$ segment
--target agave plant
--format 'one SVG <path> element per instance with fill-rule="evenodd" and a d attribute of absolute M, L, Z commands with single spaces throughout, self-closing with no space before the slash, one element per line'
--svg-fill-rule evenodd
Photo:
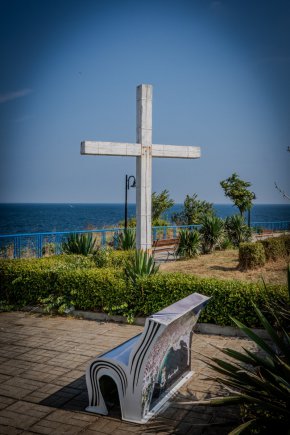
<path fill-rule="evenodd" d="M 128 250 L 135 249 L 136 243 L 136 233 L 135 229 L 125 229 L 122 232 L 115 234 L 114 239 L 115 244 L 118 250 L 119 249 L 124 250 Z"/>
<path fill-rule="evenodd" d="M 258 308 L 254 306 L 256 313 L 273 343 L 272 345 L 258 336 L 250 329 L 236 319 L 232 319 L 239 328 L 263 351 L 262 355 L 244 349 L 246 353 L 238 352 L 228 348 L 220 350 L 227 356 L 233 359 L 229 362 L 218 358 L 211 358 L 207 364 L 222 376 L 213 378 L 232 392 L 230 396 L 212 399 L 208 402 L 212 405 L 241 404 L 244 411 L 244 422 L 231 432 L 231 434 L 239 434 L 246 430 L 251 433 L 266 433 L 289 434 L 290 422 L 290 337 L 284 329 L 278 334 Z"/>
<path fill-rule="evenodd" d="M 202 220 L 202 225 L 200 231 L 202 238 L 202 247 L 204 253 L 210 253 L 214 250 L 216 246 L 220 246 L 224 238 L 224 224 L 223 220 L 215 216 L 205 215 Z"/>
<path fill-rule="evenodd" d="M 199 232 L 195 230 L 194 231 L 190 231 L 187 229 L 181 229 L 179 233 L 178 247 L 176 251 L 176 255 L 180 257 L 191 258 L 197 256 L 200 252 L 201 245 L 200 236 Z"/>
<path fill-rule="evenodd" d="M 248 242 L 251 238 L 251 230 L 246 224 L 243 216 L 239 215 L 232 215 L 234 216 L 227 217 L 225 221 L 225 229 L 229 239 L 232 243 L 234 246 L 238 247 L 240 243 L 244 242 Z"/>
<path fill-rule="evenodd" d="M 134 284 L 136 284 L 137 279 L 141 277 L 152 275 L 157 273 L 159 269 L 159 265 L 154 262 L 153 256 L 142 250 L 136 250 L 135 255 L 133 259 L 127 263 L 125 270 L 126 275 L 129 280 Z"/>
<path fill-rule="evenodd" d="M 88 234 L 82 233 L 83 234 L 76 233 L 72 233 L 70 234 L 69 234 L 66 241 L 62 243 L 62 251 L 67 254 L 78 254 L 82 255 L 87 256 L 94 253 L 95 251 L 96 240 L 94 239 L 93 238 L 92 234 Z"/>

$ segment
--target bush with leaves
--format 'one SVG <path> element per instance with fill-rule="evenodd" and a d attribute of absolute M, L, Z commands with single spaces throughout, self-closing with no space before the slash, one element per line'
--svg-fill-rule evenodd
<path fill-rule="evenodd" d="M 132 228 L 127 228 L 120 232 L 117 232 L 114 236 L 114 244 L 117 249 L 124 250 L 130 250 L 135 249 L 136 245 L 136 230 Z"/>
<path fill-rule="evenodd" d="M 128 261 L 133 258 L 135 254 L 135 250 L 115 250 L 110 247 L 101 247 L 97 249 L 92 257 L 95 265 L 100 268 L 105 267 L 112 267 L 124 269 Z"/>
<path fill-rule="evenodd" d="M 93 237 L 91 233 L 86 234 L 86 233 L 72 233 L 68 235 L 67 240 L 62 243 L 62 251 L 66 254 L 78 254 L 86 256 L 93 254 L 96 248 L 96 241 Z"/>
<path fill-rule="evenodd" d="M 131 260 L 127 262 L 126 266 L 125 273 L 128 279 L 134 284 L 136 284 L 137 279 L 147 276 L 153 275 L 157 273 L 159 269 L 159 265 L 155 263 L 153 256 L 142 250 L 136 250 L 135 255 Z"/>
<path fill-rule="evenodd" d="M 222 325 L 232 325 L 230 315 L 234 316 L 250 327 L 259 327 L 260 323 L 252 307 L 252 301 L 263 311 L 267 308 L 268 300 L 273 305 L 286 299 L 286 289 L 284 285 L 268 285 L 266 290 L 257 283 L 251 283 L 229 280 L 202 278 L 187 274 L 162 272 L 147 276 L 138 271 L 131 275 L 134 280 L 128 279 L 125 275 L 123 266 L 119 267 L 96 267 L 92 257 L 68 255 L 33 259 L 22 259 L 16 260 L 0 259 L 0 298 L 1 304 L 4 308 L 13 305 L 21 306 L 37 304 L 39 299 L 50 297 L 67 296 L 75 302 L 76 309 L 111 312 L 118 307 L 116 313 L 125 315 L 134 314 L 149 315 L 195 292 L 213 297 L 201 314 L 200 321 Z M 117 264 L 124 264 L 124 257 L 128 256 L 126 261 L 131 263 L 130 258 L 135 259 L 135 252 L 127 251 L 113 251 L 117 256 L 111 259 Z M 274 319 L 270 312 L 268 319 Z"/>
<path fill-rule="evenodd" d="M 216 247 L 220 247 L 222 242 L 224 238 L 224 224 L 223 220 L 215 216 L 204 216 L 200 230 L 200 233 L 202 237 L 202 249 L 205 254 L 213 252 Z"/>
<path fill-rule="evenodd" d="M 287 253 L 285 242 L 286 239 L 283 237 L 272 237 L 274 238 L 270 238 L 262 240 L 261 241 L 264 247 L 267 262 L 268 261 L 276 261 L 282 258 L 286 257 Z"/>
<path fill-rule="evenodd" d="M 241 215 L 246 211 L 251 209 L 253 200 L 256 199 L 255 193 L 248 190 L 249 187 L 251 187 L 251 183 L 243 180 L 239 178 L 239 177 L 235 172 L 228 178 L 220 182 L 221 187 L 224 189 L 225 196 L 229 197 L 233 202 L 235 206 L 239 209 Z"/>
<path fill-rule="evenodd" d="M 191 231 L 187 229 L 181 229 L 179 233 L 178 242 L 178 246 L 175 254 L 181 258 L 191 258 L 195 257 L 200 254 L 201 245 L 201 241 L 199 232 L 196 230 Z"/>
<path fill-rule="evenodd" d="M 152 193 L 152 222 L 154 226 L 159 226 L 158 222 L 162 221 L 161 215 L 166 211 L 171 208 L 174 204 L 174 200 L 171 199 L 169 195 L 169 191 L 167 190 L 163 190 L 159 195 L 155 192 Z"/>
<path fill-rule="evenodd" d="M 236 247 L 238 247 L 240 243 L 250 241 L 251 237 L 251 230 L 246 224 L 243 216 L 239 215 L 232 215 L 234 216 L 227 217 L 225 221 L 225 230 L 228 237 L 232 244 Z"/>
<path fill-rule="evenodd" d="M 196 194 L 191 195 L 193 196 L 187 195 L 184 201 L 183 208 L 180 212 L 172 214 L 172 221 L 179 225 L 187 225 L 200 224 L 204 216 L 214 215 L 213 204 L 198 199 Z"/>
<path fill-rule="evenodd" d="M 239 269 L 244 271 L 246 270 L 259 268 L 265 265 L 266 261 L 265 251 L 262 243 L 258 242 L 253 243 L 241 243 L 239 247 Z"/>

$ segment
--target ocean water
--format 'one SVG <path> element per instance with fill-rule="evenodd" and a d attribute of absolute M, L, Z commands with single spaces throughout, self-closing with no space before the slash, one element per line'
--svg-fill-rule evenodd
<path fill-rule="evenodd" d="M 117 226 L 120 221 L 124 220 L 124 204 L 0 204 L 0 235 L 7 234 L 42 232 L 61 231 L 72 231 L 90 229 L 100 229 L 108 227 Z M 290 221 L 290 204 L 288 205 L 254 205 L 251 214 L 251 222 L 265 222 Z M 218 216 L 222 218 L 238 213 L 238 210 L 230 204 L 215 204 L 214 207 Z M 171 213 L 180 211 L 182 204 L 175 204 L 169 212 L 165 213 L 165 219 L 170 220 Z M 135 204 L 128 204 L 128 217 L 135 217 Z"/>

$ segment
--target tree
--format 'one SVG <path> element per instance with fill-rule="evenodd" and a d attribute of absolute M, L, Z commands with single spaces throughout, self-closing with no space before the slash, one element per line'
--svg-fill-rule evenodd
<path fill-rule="evenodd" d="M 152 193 L 152 222 L 155 223 L 159 220 L 160 220 L 161 214 L 163 213 L 174 205 L 174 200 L 170 199 L 168 190 L 163 190 L 159 195 L 155 192 Z"/>
<path fill-rule="evenodd" d="M 205 215 L 214 215 L 213 204 L 197 199 L 197 194 L 193 194 L 192 196 L 187 195 L 184 202 L 183 208 L 180 212 L 173 214 L 172 219 L 177 225 L 185 225 L 200 224 L 202 220 Z"/>
<path fill-rule="evenodd" d="M 225 195 L 231 199 L 236 207 L 239 209 L 241 216 L 246 211 L 252 209 L 252 202 L 256 197 L 255 193 L 248 190 L 251 185 L 251 183 L 243 180 L 239 178 L 239 177 L 235 172 L 228 178 L 220 182 L 221 187 L 224 189 Z"/>

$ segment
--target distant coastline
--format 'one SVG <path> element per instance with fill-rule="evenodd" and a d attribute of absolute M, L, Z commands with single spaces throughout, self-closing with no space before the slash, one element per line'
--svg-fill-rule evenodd
<path fill-rule="evenodd" d="M 8 234 L 41 232 L 62 231 L 73 231 L 89 229 L 98 229 L 115 226 L 124 219 L 124 204 L 116 203 L 29 203 L 4 203 L 0 205 L 0 234 Z M 252 222 L 265 222 L 290 221 L 290 204 L 255 204 L 251 212 L 251 218 Z M 231 204 L 213 204 L 217 215 L 222 218 L 238 213 L 238 210 Z M 164 216 L 169 222 L 172 213 L 180 211 L 182 204 L 176 204 Z M 135 204 L 130 203 L 128 206 L 128 216 L 131 217 L 135 216 Z"/>

